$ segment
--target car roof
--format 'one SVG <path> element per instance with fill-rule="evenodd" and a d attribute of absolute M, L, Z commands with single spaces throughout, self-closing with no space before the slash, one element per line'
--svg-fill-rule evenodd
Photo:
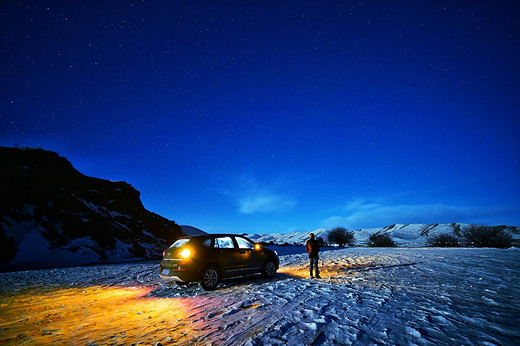
<path fill-rule="evenodd" d="M 222 234 L 207 234 L 201 235 L 187 236 L 183 236 L 179 238 L 189 238 L 195 239 L 212 238 L 229 236 L 246 238 L 248 238 L 241 234 L 226 234 L 220 233 Z"/>

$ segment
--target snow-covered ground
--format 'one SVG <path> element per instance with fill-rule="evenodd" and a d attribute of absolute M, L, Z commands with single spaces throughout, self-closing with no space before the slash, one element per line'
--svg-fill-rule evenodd
<path fill-rule="evenodd" d="M 240 344 L 257 345 L 274 344 L 303 345 L 317 344 L 338 345 L 396 344 L 435 345 L 475 344 L 480 345 L 514 345 L 520 340 L 520 249 L 416 248 L 351 248 L 321 252 L 322 280 L 308 278 L 307 259 L 304 253 L 281 256 L 281 268 L 273 281 L 257 277 L 237 279 L 222 283 L 218 291 L 204 292 L 195 284 L 183 287 L 163 282 L 158 278 L 158 263 L 129 263 L 6 273 L 0 273 L 0 344 L 78 343 L 113 344 Z"/>

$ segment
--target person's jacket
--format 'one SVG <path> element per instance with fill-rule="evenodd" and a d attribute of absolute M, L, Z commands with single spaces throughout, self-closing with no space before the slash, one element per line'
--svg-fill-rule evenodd
<path fill-rule="evenodd" d="M 318 242 L 314 239 L 309 239 L 308 241 L 307 239 L 306 245 L 305 247 L 309 254 L 309 258 L 319 258 L 319 246 Z"/>

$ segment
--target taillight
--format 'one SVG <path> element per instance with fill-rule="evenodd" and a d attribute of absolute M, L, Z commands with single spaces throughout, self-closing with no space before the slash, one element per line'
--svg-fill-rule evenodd
<path fill-rule="evenodd" d="M 185 259 L 189 258 L 191 254 L 191 250 L 187 249 L 183 249 L 179 254 L 183 259 Z"/>

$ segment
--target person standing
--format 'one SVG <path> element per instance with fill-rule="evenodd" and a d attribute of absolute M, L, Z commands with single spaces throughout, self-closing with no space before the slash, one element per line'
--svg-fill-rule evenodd
<path fill-rule="evenodd" d="M 310 233 L 310 239 L 307 240 L 305 247 L 309 254 L 310 264 L 310 277 L 314 279 L 313 272 L 313 267 L 314 269 L 316 278 L 321 278 L 319 274 L 318 262 L 319 256 L 319 245 L 313 233 Z"/>

